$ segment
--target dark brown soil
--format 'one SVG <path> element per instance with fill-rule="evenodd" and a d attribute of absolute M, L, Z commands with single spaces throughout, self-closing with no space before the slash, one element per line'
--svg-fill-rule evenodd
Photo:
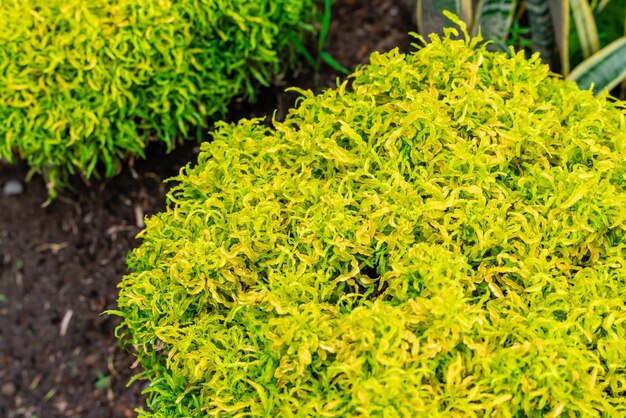
<path fill-rule="evenodd" d="M 166 156 L 161 146 L 150 146 L 147 161 L 136 161 L 115 178 L 86 185 L 74 178 L 74 189 L 65 192 L 48 207 L 41 207 L 47 196 L 44 180 L 37 176 L 25 184 L 25 192 L 16 196 L 0 196 L 0 417 L 132 417 L 143 404 L 141 393 L 144 382 L 136 382 L 127 388 L 126 384 L 134 372 L 134 357 L 118 348 L 114 332 L 119 319 L 101 314 L 104 310 L 116 308 L 117 284 L 125 273 L 125 255 L 140 243 L 134 237 L 140 231 L 143 217 L 164 209 L 166 188 L 162 181 L 176 174 L 181 166 L 196 159 L 197 144 L 185 144 Z M 349 69 L 366 62 L 372 50 L 386 51 L 396 46 L 407 51 L 412 40 L 407 33 L 413 29 L 410 16 L 402 0 L 337 0 L 333 10 L 333 21 L 326 50 Z M 255 105 L 237 105 L 229 118 L 269 115 L 277 108 L 279 117 L 292 105 L 296 94 L 282 92 L 288 84 L 312 88 L 313 73 L 308 67 L 288 76 L 280 86 L 263 91 Z M 0 164 L 0 189 L 9 180 L 25 181 L 27 166 Z M 325 66 L 318 75 L 322 86 L 333 86 L 338 75 Z"/>

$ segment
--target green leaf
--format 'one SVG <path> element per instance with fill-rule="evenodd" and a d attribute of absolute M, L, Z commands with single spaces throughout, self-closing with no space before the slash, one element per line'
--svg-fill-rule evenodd
<path fill-rule="evenodd" d="M 318 51 L 322 51 L 326 42 L 331 20 L 331 7 L 334 0 L 324 0 L 324 12 L 322 18 L 320 33 L 318 41 Z"/>
<path fill-rule="evenodd" d="M 343 66 L 339 63 L 328 53 L 322 50 L 319 54 L 320 58 L 327 64 L 334 69 L 340 72 L 345 74 L 349 74 L 351 72 L 347 68 Z"/>
<path fill-rule="evenodd" d="M 296 50 L 302 54 L 307 61 L 313 68 L 317 68 L 317 63 L 313 57 L 307 49 L 291 31 L 286 32 L 287 37 L 296 49 Z"/>
<path fill-rule="evenodd" d="M 474 21 L 472 32 L 475 36 L 479 31 L 485 39 L 501 41 L 506 40 L 508 34 L 513 21 L 515 8 L 518 0 L 481 0 L 478 4 L 476 12 L 476 17 Z"/>
<path fill-rule="evenodd" d="M 104 375 L 100 370 L 96 370 L 97 378 L 98 378 L 95 384 L 95 388 L 100 390 L 103 389 L 110 387 L 111 383 L 111 376 Z"/>
<path fill-rule="evenodd" d="M 626 78 L 626 36 L 613 42 L 586 60 L 574 69 L 567 78 L 577 83 L 581 89 L 589 89 L 593 83 L 593 90 L 595 95 L 604 90 L 611 90 Z"/>
<path fill-rule="evenodd" d="M 600 44 L 596 26 L 592 11 L 587 0 L 570 0 L 571 8 L 576 28 L 576 32 L 580 41 L 583 54 L 585 58 L 589 57 L 600 49 Z"/>

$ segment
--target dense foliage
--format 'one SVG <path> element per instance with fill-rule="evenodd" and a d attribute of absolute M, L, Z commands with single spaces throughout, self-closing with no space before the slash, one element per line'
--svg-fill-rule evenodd
<path fill-rule="evenodd" d="M 622 0 L 465 0 L 404 0 L 414 12 L 414 18 L 421 34 L 425 36 L 431 32 L 442 33 L 447 23 L 446 13 L 450 10 L 459 15 L 471 28 L 471 33 L 480 33 L 487 39 L 491 40 L 493 49 L 503 48 L 506 52 L 505 42 L 517 48 L 540 53 L 542 61 L 576 83 L 583 89 L 593 88 L 596 93 L 606 90 L 611 91 L 621 83 L 625 87 L 614 92 L 622 99 L 626 98 L 626 13 L 626 1 Z"/>
<path fill-rule="evenodd" d="M 149 381 L 149 416 L 403 416 L 626 416 L 626 112 L 623 104 L 598 96 L 552 74 L 537 58 L 488 52 L 477 39 L 451 40 L 448 32 L 412 54 L 372 54 L 370 64 L 359 68 L 347 83 L 318 95 L 306 92 L 284 122 L 268 127 L 256 119 L 218 126 L 213 142 L 204 144 L 197 163 L 182 170 L 169 196 L 169 209 L 148 219 L 142 245 L 128 256 L 131 272 L 122 281 L 117 314 L 124 318 L 119 337 L 135 347 Z"/>
<path fill-rule="evenodd" d="M 0 3 L 0 156 L 12 160 L 17 156 L 27 161 L 34 172 L 42 172 L 48 177 L 51 194 L 70 173 L 79 173 L 88 178 L 97 173 L 111 175 L 117 170 L 120 160 L 128 155 L 141 156 L 149 140 L 163 141 L 170 147 L 181 137 L 193 137 L 205 127 L 206 119 L 224 113 L 229 102 L 236 96 L 252 98 L 258 83 L 268 83 L 285 61 L 288 42 L 283 32 L 303 33 L 316 14 L 315 0 L 132 0 L 7 0 Z"/>

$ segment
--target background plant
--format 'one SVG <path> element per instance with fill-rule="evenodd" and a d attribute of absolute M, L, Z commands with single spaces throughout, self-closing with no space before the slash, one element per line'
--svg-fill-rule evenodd
<path fill-rule="evenodd" d="M 626 3 L 622 0 L 440 0 L 406 0 L 414 9 L 419 32 L 425 37 L 430 33 L 442 33 L 446 20 L 442 10 L 450 10 L 462 18 L 475 34 L 480 30 L 483 36 L 493 42 L 495 47 L 506 49 L 507 40 L 519 49 L 528 49 L 541 54 L 542 61 L 550 65 L 553 70 L 559 72 L 585 89 L 594 84 L 594 92 L 613 89 L 626 79 Z M 529 31 L 530 39 L 521 35 L 520 29 Z M 516 44 L 515 40 L 524 41 Z"/>
<path fill-rule="evenodd" d="M 316 45 L 315 58 L 293 32 L 287 32 L 287 36 L 296 48 L 302 55 L 313 69 L 315 74 L 315 85 L 319 86 L 319 70 L 322 62 L 343 74 L 348 74 L 349 70 L 347 69 L 338 62 L 327 52 L 324 49 L 330 27 L 331 17 L 331 9 L 333 0 L 324 0 L 324 8 L 320 26 L 319 34 Z"/>
<path fill-rule="evenodd" d="M 217 126 L 212 142 L 203 144 L 197 163 L 182 170 L 169 194 L 167 210 L 147 219 L 141 245 L 127 258 L 131 272 L 122 280 L 118 304 L 123 323 L 118 332 L 121 340 L 135 348 L 149 382 L 149 417 L 212 415 L 239 416 L 623 416 L 626 412 L 626 193 L 624 181 L 626 132 L 625 104 L 594 96 L 555 76 L 538 59 L 487 51 L 480 38 L 471 39 L 462 24 L 462 33 L 448 28 L 443 39 L 435 35 L 417 53 L 373 53 L 370 64 L 356 69 L 351 81 L 317 96 L 308 90 L 282 123 L 273 120 L 272 128 L 255 119 Z"/>
<path fill-rule="evenodd" d="M 284 33 L 289 30 L 297 40 L 308 29 L 307 25 L 318 19 L 316 0 L 264 0 L 258 1 L 206 0 L 124 0 L 113 2 L 102 0 L 85 1 L 81 0 L 8 0 L 0 3 L 0 121 L 0 157 L 13 161 L 17 158 L 24 159 L 35 173 L 43 173 L 47 180 L 51 197 L 70 174 L 78 173 L 87 179 L 100 174 L 108 176 L 118 171 L 121 160 L 129 156 L 142 156 L 149 141 L 163 141 L 169 150 L 179 139 L 200 137 L 208 119 L 224 114 L 230 101 L 236 98 L 253 99 L 258 86 L 267 84 L 294 56 L 294 50 Z"/>

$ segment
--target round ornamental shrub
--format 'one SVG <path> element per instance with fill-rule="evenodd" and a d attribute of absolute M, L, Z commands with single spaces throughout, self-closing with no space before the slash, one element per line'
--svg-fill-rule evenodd
<path fill-rule="evenodd" d="M 69 174 L 79 173 L 87 178 L 99 173 L 108 176 L 117 171 L 121 159 L 127 156 L 142 156 L 147 142 L 157 140 L 165 142 L 169 149 L 180 137 L 192 137 L 205 128 L 207 119 L 224 113 L 229 102 L 236 97 L 253 98 L 257 84 L 266 84 L 292 58 L 285 32 L 304 33 L 317 14 L 316 0 L 4 0 L 0 5 L 0 157 L 12 161 L 16 156 L 27 161 L 33 172 L 42 172 L 48 179 L 51 196 Z"/>
<path fill-rule="evenodd" d="M 356 70 L 350 82 L 318 95 L 306 92 L 284 122 L 267 127 L 257 119 L 219 125 L 211 143 L 204 143 L 197 164 L 184 167 L 168 197 L 169 209 L 147 220 L 141 246 L 129 254 L 130 273 L 122 280 L 119 298 L 119 338 L 134 346 L 148 382 L 151 417 L 208 416 L 417 417 L 626 416 L 626 112 L 624 104 L 584 91 L 554 75 L 535 57 L 488 52 L 478 38 L 453 40 L 450 31 L 408 56 L 395 51 L 371 55 L 371 63 Z"/>

